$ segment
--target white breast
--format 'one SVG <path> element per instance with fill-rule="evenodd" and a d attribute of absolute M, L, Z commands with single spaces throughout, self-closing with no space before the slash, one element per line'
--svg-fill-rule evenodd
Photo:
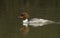
<path fill-rule="evenodd" d="M 28 19 L 24 19 L 26 20 L 23 20 L 23 26 L 29 27 L 28 26 Z"/>

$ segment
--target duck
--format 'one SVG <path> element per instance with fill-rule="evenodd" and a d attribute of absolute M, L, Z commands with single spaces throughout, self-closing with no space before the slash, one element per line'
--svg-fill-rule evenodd
<path fill-rule="evenodd" d="M 35 27 L 44 26 L 50 24 L 57 23 L 54 21 L 45 19 L 39 18 L 33 18 L 29 19 L 29 15 L 28 12 L 24 12 L 18 17 L 23 19 L 22 23 L 23 21 L 23 26 L 28 27 L 28 25 Z"/>
<path fill-rule="evenodd" d="M 23 27 L 19 29 L 21 30 L 19 31 L 22 31 L 23 37 L 27 37 L 29 33 L 30 30 L 29 25 L 33 27 L 37 27 L 44 26 L 50 24 L 55 24 L 53 23 L 58 24 L 60 24 L 60 22 L 57 22 L 45 19 L 39 18 L 33 18 L 29 19 L 29 15 L 28 12 L 24 12 L 19 16 L 18 17 L 18 18 L 22 18 L 23 20 L 22 19 L 23 25 L 22 23 Z"/>
<path fill-rule="evenodd" d="M 39 18 L 31 18 L 30 20 L 30 17 L 28 13 L 29 12 L 24 12 L 19 16 L 18 17 L 18 18 L 22 18 L 23 20 L 22 19 L 23 24 L 22 22 L 23 27 L 19 29 L 21 30 L 18 31 L 22 31 L 22 34 L 24 38 L 26 38 L 28 35 L 30 30 L 29 25 L 33 27 L 37 27 L 44 26 L 50 24 L 60 24 L 60 22 L 57 22 L 50 20 Z"/>

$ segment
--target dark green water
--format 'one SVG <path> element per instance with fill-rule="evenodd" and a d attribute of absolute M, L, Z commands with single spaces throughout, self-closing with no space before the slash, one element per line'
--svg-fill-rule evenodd
<path fill-rule="evenodd" d="M 60 1 L 58 0 L 24 0 L 26 1 L 22 0 L 0 0 L 0 38 L 23 38 L 20 31 L 19 30 L 22 26 L 21 21 L 22 20 L 17 18 L 22 12 L 27 10 L 29 13 L 31 18 L 33 18 L 34 17 L 47 19 L 55 21 L 60 21 Z M 40 27 L 34 28 L 36 27 L 30 27 L 30 31 L 27 38 L 60 38 L 60 24 L 50 24 L 52 25 L 42 26 L 44 27 Z"/>

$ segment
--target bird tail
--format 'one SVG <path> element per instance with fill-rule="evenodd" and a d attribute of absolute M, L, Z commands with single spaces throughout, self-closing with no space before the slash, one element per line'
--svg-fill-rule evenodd
<path fill-rule="evenodd" d="M 60 22 L 53 22 L 56 24 L 60 24 Z"/>

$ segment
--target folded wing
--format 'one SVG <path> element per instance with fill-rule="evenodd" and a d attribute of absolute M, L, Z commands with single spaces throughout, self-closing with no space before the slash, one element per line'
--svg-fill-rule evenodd
<path fill-rule="evenodd" d="M 34 18 L 30 20 L 29 23 L 30 26 L 39 27 L 37 26 L 42 26 L 50 24 L 55 23 L 54 21 L 44 19 Z"/>

